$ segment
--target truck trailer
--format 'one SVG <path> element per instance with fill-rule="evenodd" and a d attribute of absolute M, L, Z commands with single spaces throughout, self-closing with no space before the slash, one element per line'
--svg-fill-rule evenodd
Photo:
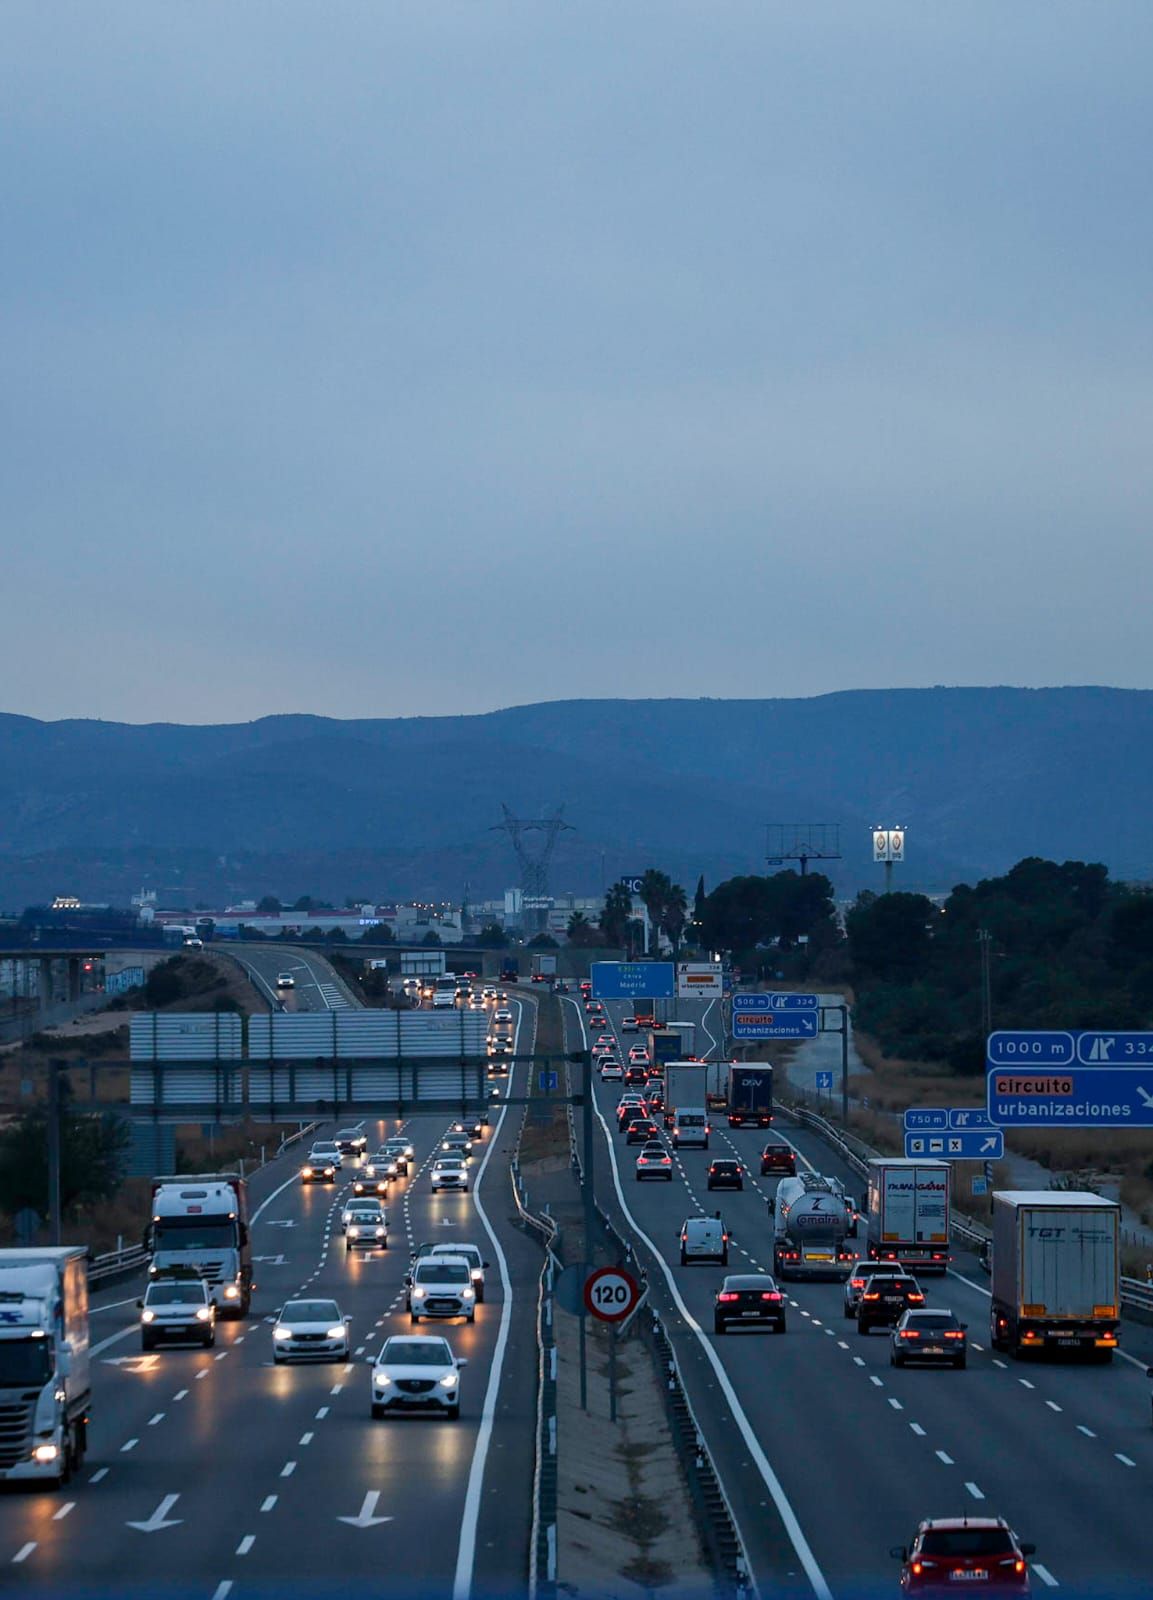
<path fill-rule="evenodd" d="M 85 1247 L 0 1249 L 0 1481 L 39 1481 L 58 1488 L 79 1468 L 86 1450 L 90 1395 L 87 1251 Z"/>
<path fill-rule="evenodd" d="M 845 1246 L 848 1227 L 843 1194 L 836 1191 L 831 1182 L 818 1174 L 806 1173 L 782 1179 L 770 1204 L 774 1222 L 774 1275 L 781 1280 L 792 1278 L 845 1278 L 855 1262 L 854 1253 Z"/>
<path fill-rule="evenodd" d="M 446 973 L 446 959 L 444 951 L 422 950 L 405 950 L 400 953 L 400 972 L 402 977 L 436 978 Z"/>
<path fill-rule="evenodd" d="M 152 1180 L 152 1218 L 147 1237 L 152 1256 L 149 1268 L 150 1277 L 163 1276 L 166 1271 L 195 1270 L 206 1282 L 218 1314 L 241 1318 L 248 1314 L 253 1286 L 246 1183 L 233 1172 L 195 1175 L 157 1177 Z"/>
<path fill-rule="evenodd" d="M 767 1129 L 773 1122 L 773 1067 L 766 1063 L 753 1064 L 731 1064 L 728 1069 L 728 1082 L 726 1100 L 729 1125 L 733 1127 L 754 1126 Z"/>
<path fill-rule="evenodd" d="M 995 1191 L 993 1195 L 993 1228 L 991 1344 L 1018 1357 L 1027 1350 L 1048 1349 L 1071 1355 L 1081 1353 L 1108 1363 L 1117 1344 L 1120 1314 L 1119 1206 L 1091 1192 L 1036 1191 Z"/>
<path fill-rule="evenodd" d="M 938 1272 L 943 1274 L 948 1270 L 950 1229 L 950 1167 L 942 1161 L 900 1158 L 878 1158 L 868 1162 L 867 1229 L 867 1253 L 870 1260 L 894 1261 L 916 1273 Z"/>

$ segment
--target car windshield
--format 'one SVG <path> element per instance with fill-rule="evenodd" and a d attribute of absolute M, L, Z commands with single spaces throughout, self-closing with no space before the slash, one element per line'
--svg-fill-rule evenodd
<path fill-rule="evenodd" d="M 309 1160 L 316 1161 L 331 1160 L 340 1153 L 334 1144 L 329 1146 L 315 1146 L 310 1153 Z"/>
<path fill-rule="evenodd" d="M 470 1277 L 469 1267 L 463 1262 L 454 1262 L 426 1260 L 417 1270 L 417 1282 L 422 1284 L 435 1283 L 451 1284 L 468 1282 Z"/>
<path fill-rule="evenodd" d="M 457 1246 L 435 1246 L 432 1254 L 452 1255 L 462 1257 L 474 1266 L 479 1266 L 481 1262 L 480 1249 L 474 1246 L 457 1245 Z"/>
<path fill-rule="evenodd" d="M 51 1375 L 50 1345 L 47 1339 L 23 1339 L 15 1341 L 0 1341 L 0 1388 L 41 1387 Z"/>
<path fill-rule="evenodd" d="M 459 1158 L 446 1158 L 436 1163 L 436 1168 L 445 1171 L 458 1171 L 463 1170 L 464 1162 Z"/>
<path fill-rule="evenodd" d="M 381 1353 L 380 1361 L 386 1364 L 420 1366 L 446 1366 L 452 1363 L 451 1351 L 444 1340 L 416 1340 L 409 1342 L 390 1338 L 386 1343 Z"/>
<path fill-rule="evenodd" d="M 955 1329 L 959 1326 L 957 1320 L 952 1313 L 942 1312 L 912 1313 L 907 1320 L 906 1326 L 920 1330 L 945 1329 Z"/>
<path fill-rule="evenodd" d="M 341 1315 L 336 1302 L 328 1300 L 300 1300 L 286 1303 L 281 1314 L 281 1321 L 308 1322 L 337 1322 L 341 1320 Z"/>
<path fill-rule="evenodd" d="M 206 1296 L 203 1282 L 192 1283 L 161 1283 L 150 1286 L 146 1298 L 147 1305 L 205 1304 Z"/>
<path fill-rule="evenodd" d="M 921 1544 L 921 1554 L 929 1556 L 972 1557 L 1012 1554 L 1013 1544 L 1005 1529 L 969 1527 L 965 1528 L 928 1530 L 924 1535 Z"/>

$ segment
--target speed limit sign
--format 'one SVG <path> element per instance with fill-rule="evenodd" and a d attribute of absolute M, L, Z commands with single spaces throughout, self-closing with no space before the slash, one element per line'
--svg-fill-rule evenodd
<path fill-rule="evenodd" d="M 587 1310 L 596 1318 L 611 1323 L 623 1322 L 635 1309 L 640 1299 L 640 1287 L 631 1274 L 619 1267 L 604 1267 L 591 1272 L 585 1282 L 583 1299 Z"/>

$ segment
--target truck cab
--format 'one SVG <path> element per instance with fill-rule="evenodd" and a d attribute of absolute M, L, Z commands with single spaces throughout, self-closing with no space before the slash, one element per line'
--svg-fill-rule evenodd
<path fill-rule="evenodd" d="M 253 1285 L 245 1181 L 232 1173 L 153 1179 L 152 1221 L 147 1236 L 152 1255 L 148 1274 L 153 1279 L 191 1269 L 204 1279 L 218 1314 L 244 1318 L 249 1312 Z"/>
<path fill-rule="evenodd" d="M 90 1398 L 87 1251 L 82 1247 L 0 1250 L 0 1462 L 0 1482 L 30 1480 L 60 1486 L 81 1466 L 87 1444 L 88 1406 Z"/>

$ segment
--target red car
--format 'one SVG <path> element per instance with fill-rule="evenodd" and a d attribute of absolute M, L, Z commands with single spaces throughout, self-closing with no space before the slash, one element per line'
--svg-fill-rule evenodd
<path fill-rule="evenodd" d="M 903 1594 L 935 1598 L 964 1591 L 985 1597 L 996 1596 L 1000 1600 L 1028 1596 L 1031 1592 L 1027 1558 L 1035 1552 L 1034 1544 L 1020 1542 L 1004 1519 L 991 1517 L 929 1519 L 920 1523 L 910 1547 L 894 1546 L 889 1553 L 902 1563 L 900 1586 Z"/>
<path fill-rule="evenodd" d="M 766 1144 L 761 1153 L 760 1164 L 761 1175 L 787 1175 L 792 1176 L 796 1174 L 796 1154 L 792 1147 L 784 1143 L 775 1142 Z"/>

